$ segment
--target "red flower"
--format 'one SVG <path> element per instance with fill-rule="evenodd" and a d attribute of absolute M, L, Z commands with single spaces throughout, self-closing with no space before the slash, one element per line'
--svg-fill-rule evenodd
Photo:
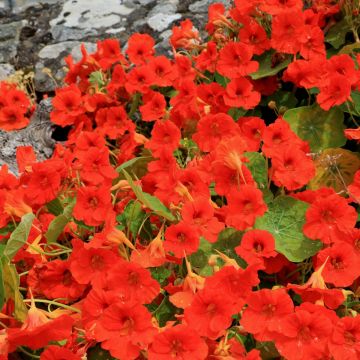
<path fill-rule="evenodd" d="M 230 298 L 228 298 L 227 294 L 220 293 L 217 289 L 209 288 L 205 288 L 196 293 L 190 306 L 185 309 L 184 316 L 187 325 L 196 331 L 199 335 L 207 337 L 214 340 L 221 336 L 230 325 L 232 321 L 231 317 L 235 311 L 232 305 L 232 302 L 229 303 Z"/>
<path fill-rule="evenodd" d="M 134 125 L 128 117 L 125 109 L 121 106 L 111 106 L 113 107 L 103 108 L 99 109 L 96 113 L 96 117 L 95 118 L 97 126 L 96 131 L 98 131 L 103 137 L 107 136 L 111 139 L 115 139 L 119 137 L 124 135 L 126 131 L 133 132 L 135 129 Z"/>
<path fill-rule="evenodd" d="M 328 74 L 328 78 L 326 79 L 325 83 L 319 86 L 320 92 L 317 96 L 317 101 L 321 108 L 325 110 L 329 110 L 333 106 L 341 104 L 348 100 L 351 100 L 351 84 L 346 76 L 335 73 L 333 74 Z"/>
<path fill-rule="evenodd" d="M 199 39 L 199 32 L 193 29 L 193 24 L 190 19 L 185 19 L 187 20 L 181 21 L 180 26 L 174 26 L 172 29 L 172 34 L 170 38 L 170 42 L 172 46 L 176 49 L 180 48 L 187 49 L 192 49 L 193 45 L 197 43 Z"/>
<path fill-rule="evenodd" d="M 360 358 L 360 317 L 358 316 L 353 318 L 351 317 L 344 317 L 338 320 L 337 324 L 335 325 L 333 333 L 330 341 L 329 342 L 329 347 L 331 354 L 335 360 L 342 360 L 344 359 L 355 360 Z"/>
<path fill-rule="evenodd" d="M 164 97 L 160 92 L 151 91 L 143 96 L 143 100 L 144 104 L 139 107 L 142 117 L 142 121 L 153 121 L 158 120 L 165 115 L 166 106 L 166 102 Z"/>
<path fill-rule="evenodd" d="M 9 131 L 21 129 L 27 126 L 30 122 L 28 118 L 24 116 L 24 113 L 20 106 L 13 105 L 11 106 L 6 106 L 1 108 L 0 111 L 0 129 L 7 131 Z"/>
<path fill-rule="evenodd" d="M 134 33 L 136 34 L 131 35 L 128 41 L 128 47 L 126 52 L 131 62 L 137 65 L 145 64 L 155 53 L 154 49 L 155 41 L 150 35 L 146 34 Z"/>
<path fill-rule="evenodd" d="M 74 217 L 79 220 L 83 220 L 87 225 L 93 226 L 97 226 L 102 224 L 105 220 L 107 216 L 112 210 L 111 200 L 109 190 L 108 188 L 104 187 L 99 188 L 91 186 L 86 187 L 82 187 L 78 189 L 76 204 L 74 208 L 73 213 Z"/>
<path fill-rule="evenodd" d="M 81 178 L 86 184 L 91 185 L 111 185 L 112 180 L 116 178 L 118 174 L 113 168 L 110 164 L 109 157 L 109 152 L 108 148 L 104 147 L 100 149 L 96 147 L 90 147 L 87 151 L 83 151 L 77 155 L 79 162 L 75 167 L 80 167 L 80 174 Z"/>
<path fill-rule="evenodd" d="M 304 25 L 303 13 L 299 10 L 288 10 L 284 11 L 273 17 L 272 26 L 272 33 L 271 44 L 273 48 L 282 53 L 295 54 L 300 50 L 300 45 L 299 38 L 298 34 L 300 34 Z"/>
<path fill-rule="evenodd" d="M 358 170 L 355 174 L 352 183 L 348 186 L 348 190 L 349 192 L 351 197 L 354 198 L 356 202 L 360 203 L 360 170 Z"/>
<path fill-rule="evenodd" d="M 25 346 L 34 350 L 44 347 L 51 341 L 58 341 L 67 339 L 71 333 L 74 320 L 68 315 L 63 315 L 52 320 L 49 319 L 45 311 L 36 308 L 33 303 L 29 310 L 26 318 L 21 328 L 9 328 L 8 331 L 9 353 L 13 351 L 19 346 Z"/>
<path fill-rule="evenodd" d="M 152 131 L 152 136 L 150 140 L 146 143 L 145 147 L 151 149 L 154 156 L 157 156 L 161 154 L 162 149 L 166 149 L 167 151 L 172 152 L 178 147 L 181 135 L 179 128 L 171 121 L 168 120 L 164 122 L 156 122 Z"/>
<path fill-rule="evenodd" d="M 260 102 L 261 96 L 259 92 L 253 91 L 253 86 L 251 82 L 245 78 L 236 78 L 230 81 L 230 82 L 226 87 L 226 92 L 224 96 L 224 100 L 225 104 L 234 107 L 242 107 L 245 109 L 250 109 L 255 107 Z"/>
<path fill-rule="evenodd" d="M 223 138 L 228 137 L 234 136 L 238 133 L 238 128 L 236 124 L 232 118 L 228 115 L 223 113 L 219 113 L 215 114 L 210 114 L 205 116 L 201 118 L 197 125 L 197 131 L 192 137 L 196 142 L 202 151 L 208 152 L 214 149 Z"/>
<path fill-rule="evenodd" d="M 247 143 L 247 147 L 249 151 L 258 151 L 261 143 L 262 137 L 266 127 L 264 120 L 258 117 L 240 117 L 237 122 L 241 133 L 245 139 Z"/>
<path fill-rule="evenodd" d="M 196 58 L 196 66 L 199 70 L 203 71 L 207 70 L 213 73 L 216 71 L 216 64 L 218 56 L 218 53 L 216 47 L 216 43 L 210 40 L 207 44 L 205 49 L 201 51 L 201 52 Z"/>
<path fill-rule="evenodd" d="M 174 66 L 168 58 L 164 56 L 158 56 L 149 59 L 148 63 L 150 71 L 154 74 L 155 77 L 153 82 L 154 84 L 162 87 L 171 86 L 176 75 L 176 71 L 174 74 Z"/>
<path fill-rule="evenodd" d="M 207 198 L 203 197 L 199 197 L 192 201 L 186 202 L 183 207 L 181 212 L 182 216 L 184 222 L 195 226 L 200 234 L 202 236 L 207 240 L 212 243 L 216 242 L 219 232 L 223 229 L 225 225 L 218 220 L 214 215 L 214 209 Z"/>
<path fill-rule="evenodd" d="M 90 248 L 86 249 L 83 242 L 77 239 L 72 240 L 73 250 L 69 259 L 72 276 L 81 284 L 87 284 L 91 282 L 95 282 L 97 278 L 114 266 L 120 258 L 112 251 L 108 249 L 94 248 Z"/>
<path fill-rule="evenodd" d="M 245 304 L 247 298 L 251 292 L 253 287 L 259 284 L 258 270 L 260 269 L 258 265 L 249 266 L 244 270 L 238 266 L 233 259 L 233 263 L 224 266 L 212 276 L 206 278 L 206 282 L 205 285 L 209 290 L 210 288 L 219 293 L 226 294 L 226 302 L 232 307 L 234 312 L 240 312 Z M 228 260 L 222 253 L 219 258 Z"/>
<path fill-rule="evenodd" d="M 70 269 L 70 261 L 54 260 L 49 262 L 35 265 L 30 271 L 27 280 L 29 286 L 34 292 L 45 295 L 48 299 L 64 298 L 68 302 L 76 300 L 84 293 L 86 286 L 78 283 L 74 278 Z"/>
<path fill-rule="evenodd" d="M 267 207 L 263 200 L 262 193 L 259 189 L 256 188 L 252 185 L 242 185 L 239 187 L 239 191 L 232 191 L 227 198 L 229 204 L 225 207 L 226 219 L 226 224 L 235 228 L 239 230 L 244 230 L 248 228 L 253 226 L 257 217 L 261 216 L 267 211 Z"/>
<path fill-rule="evenodd" d="M 23 174 L 20 180 L 26 189 L 26 198 L 33 204 L 42 205 L 56 198 L 61 186 L 61 182 L 66 170 L 62 161 L 51 159 L 40 163 L 32 164 L 32 173 L 23 173 Z"/>
<path fill-rule="evenodd" d="M 326 344 L 332 330 L 332 323 L 330 319 L 319 310 L 315 312 L 311 313 L 300 308 L 293 314 L 288 315 L 280 320 L 280 333 L 275 339 L 275 345 L 281 355 L 288 359 L 295 360 L 311 359 L 313 351 L 314 352 L 320 353 L 325 350 Z"/>
<path fill-rule="evenodd" d="M 341 241 L 345 233 L 354 228 L 357 220 L 357 214 L 355 209 L 347 203 L 347 200 L 336 194 L 335 194 L 319 198 L 312 203 L 306 212 L 306 222 L 303 227 L 304 234 L 311 239 L 318 239 L 327 244 L 339 241 Z"/>
<path fill-rule="evenodd" d="M 344 287 L 349 286 L 360 276 L 360 269 L 358 265 L 357 258 L 353 251 L 353 248 L 348 243 L 340 242 L 331 247 L 320 251 L 316 256 L 316 266 L 318 266 L 326 261 L 326 264 L 323 271 L 323 277 L 325 282 L 330 283 L 336 286 Z"/>
<path fill-rule="evenodd" d="M 260 341 L 266 341 L 273 340 L 273 332 L 279 332 L 279 322 L 285 315 L 293 313 L 294 306 L 290 297 L 284 289 L 273 290 L 267 289 L 263 289 L 258 291 L 251 293 L 247 300 L 248 307 L 246 308 L 240 321 L 240 324 L 244 327 L 246 331 L 254 335 L 255 338 Z"/>
<path fill-rule="evenodd" d="M 125 57 L 121 52 L 120 44 L 118 39 L 105 39 L 97 42 L 97 52 L 98 62 L 102 69 L 105 70 L 109 69 L 113 65 L 120 62 L 122 64 L 126 63 Z"/>
<path fill-rule="evenodd" d="M 109 350 L 111 355 L 116 358 L 122 359 L 133 360 L 137 358 L 142 348 L 151 343 L 156 331 L 151 322 L 151 315 L 145 307 L 136 303 L 128 303 L 116 302 L 105 309 L 102 318 L 95 324 L 95 336 L 96 340 L 102 342 L 101 347 L 104 349 Z"/>
<path fill-rule="evenodd" d="M 219 57 L 216 68 L 217 72 L 224 76 L 228 77 L 232 79 L 247 75 L 258 70 L 259 64 L 257 61 L 251 61 L 253 54 L 252 47 L 243 43 L 230 41 L 219 51 Z"/>
<path fill-rule="evenodd" d="M 52 101 L 52 104 L 54 108 L 50 115 L 51 121 L 58 125 L 63 126 L 73 125 L 78 116 L 80 116 L 84 111 L 82 103 L 82 95 L 80 90 L 75 84 L 70 86 L 61 88 L 56 90 L 56 94 Z"/>
<path fill-rule="evenodd" d="M 164 246 L 166 251 L 171 252 L 178 258 L 182 258 L 193 253 L 197 251 L 199 244 L 199 233 L 196 227 L 192 225 L 188 224 L 184 222 L 179 223 L 174 225 L 170 225 L 165 232 L 165 239 Z"/>
<path fill-rule="evenodd" d="M 146 93 L 150 91 L 150 86 L 154 84 L 155 76 L 148 65 L 140 65 L 142 66 L 135 67 L 127 74 L 126 79 L 125 87 L 127 91 L 131 94 L 133 94 L 137 92 Z"/>
<path fill-rule="evenodd" d="M 241 257 L 249 264 L 255 263 L 259 261 L 263 264 L 263 258 L 275 257 L 278 254 L 275 250 L 275 241 L 271 233 L 267 231 L 263 230 L 250 230 L 243 235 L 240 245 L 235 248 L 236 253 Z"/>
<path fill-rule="evenodd" d="M 272 180 L 278 187 L 283 186 L 288 190 L 295 190 L 299 189 L 308 183 L 315 175 L 315 167 L 311 158 L 308 156 L 296 146 L 283 146 L 274 151 L 272 159 Z"/>
<path fill-rule="evenodd" d="M 128 299 L 134 302 L 143 303 L 151 303 L 160 291 L 159 283 L 151 277 L 149 270 L 145 269 L 139 265 L 131 262 L 117 261 L 117 263 L 112 265 L 111 271 L 108 272 L 106 280 L 107 288 L 113 290 L 117 294 L 125 294 Z"/>
<path fill-rule="evenodd" d="M 40 356 L 40 360 L 80 360 L 83 358 L 79 355 L 75 354 L 70 350 L 66 348 L 58 346 L 52 345 L 50 345 L 42 352 Z"/>
<path fill-rule="evenodd" d="M 244 21 L 244 26 L 240 29 L 239 33 L 239 37 L 242 43 L 251 46 L 252 52 L 256 55 L 260 55 L 270 48 L 270 42 L 263 27 L 256 21 L 251 18 L 247 21 Z"/>
<path fill-rule="evenodd" d="M 170 359 L 179 360 L 187 359 L 202 360 L 206 359 L 208 348 L 205 342 L 198 334 L 195 330 L 185 325 L 181 324 L 168 329 L 167 329 L 155 336 L 155 337 L 148 352 L 148 356 L 149 360 L 166 360 Z"/>

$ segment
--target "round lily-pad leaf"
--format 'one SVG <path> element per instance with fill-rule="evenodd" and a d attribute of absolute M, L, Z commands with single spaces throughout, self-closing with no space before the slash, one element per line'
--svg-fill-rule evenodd
<path fill-rule="evenodd" d="M 308 204 L 289 196 L 278 196 L 273 202 L 268 205 L 268 210 L 262 217 L 257 219 L 255 226 L 255 228 L 269 231 L 275 237 L 275 247 L 277 251 L 285 256 L 289 260 L 293 262 L 300 262 L 316 254 L 322 247 L 322 243 L 319 241 L 314 241 L 307 238 L 303 233 L 302 229 L 305 222 L 305 213 L 308 207 Z"/>
<path fill-rule="evenodd" d="M 328 111 L 322 110 L 318 105 L 314 104 L 315 105 L 295 108 L 286 111 L 283 117 L 289 124 L 291 128 L 300 138 L 309 142 L 312 151 L 315 152 L 329 148 L 342 146 L 346 143 L 346 139 L 344 135 L 344 130 L 345 128 L 343 122 L 344 118 L 343 111 L 338 108 L 333 108 Z"/>
<path fill-rule="evenodd" d="M 309 182 L 308 188 L 314 190 L 324 187 L 332 187 L 337 192 L 346 191 L 347 186 L 352 183 L 355 172 L 360 168 L 360 158 L 358 154 L 341 148 L 337 148 L 333 149 L 327 149 L 323 151 L 318 155 L 315 158 L 316 176 Z"/>

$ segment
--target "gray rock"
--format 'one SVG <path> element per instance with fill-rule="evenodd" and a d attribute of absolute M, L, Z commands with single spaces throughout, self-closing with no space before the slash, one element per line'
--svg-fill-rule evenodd
<path fill-rule="evenodd" d="M 37 156 L 37 160 L 43 160 L 51 156 L 56 142 L 52 138 L 52 134 L 55 126 L 51 123 L 49 115 L 52 107 L 50 98 L 41 101 L 32 117 L 29 125 L 25 128 L 20 130 L 8 132 L 0 131 L 0 142 L 2 145 L 0 148 L 0 165 L 5 164 L 9 165 L 9 169 L 12 173 L 17 174 L 16 153 L 17 146 L 32 146 Z"/>
<path fill-rule="evenodd" d="M 0 25 L 0 63 L 4 63 L 9 62 L 16 56 L 16 52 L 19 41 L 21 28 L 26 24 L 26 20 L 22 20 Z"/>
<path fill-rule="evenodd" d="M 106 3 L 96 0 L 78 0 L 76 1 L 67 1 L 64 5 L 61 14 L 50 22 L 51 26 L 59 25 L 61 23 L 64 27 L 86 29 L 93 29 L 108 28 L 116 24 L 120 21 L 120 15 L 127 16 L 134 10 L 124 5 L 118 0 L 106 0 Z"/>
<path fill-rule="evenodd" d="M 15 69 L 14 68 L 11 64 L 6 63 L 4 64 L 0 64 L 0 81 L 4 80 L 10 76 L 11 75 L 15 73 Z"/>
<path fill-rule="evenodd" d="M 30 7 L 37 6 L 40 4 L 57 4 L 64 1 L 64 0 L 12 0 L 6 0 L 8 1 L 4 1 L 5 5 L 4 7 L 9 9 L 14 13 L 19 13 L 24 11 Z"/>
<path fill-rule="evenodd" d="M 229 5 L 230 1 L 228 0 L 199 0 L 201 1 L 197 1 L 190 5 L 189 6 L 189 10 L 194 13 L 198 13 L 200 12 L 207 13 L 208 9 L 208 6 L 214 3 L 218 3 L 220 2 L 224 4 L 225 5 Z"/>
<path fill-rule="evenodd" d="M 149 19 L 148 17 L 147 24 L 154 30 L 160 32 L 165 30 L 175 21 L 181 19 L 182 15 L 180 14 L 166 14 L 161 13 L 153 15 Z"/>

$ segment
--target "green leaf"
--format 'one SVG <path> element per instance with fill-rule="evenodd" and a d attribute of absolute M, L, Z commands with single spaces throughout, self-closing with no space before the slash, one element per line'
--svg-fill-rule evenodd
<path fill-rule="evenodd" d="M 216 72 L 215 72 L 214 76 L 215 82 L 219 84 L 224 87 L 228 86 L 226 85 L 230 82 L 230 78 L 229 80 L 228 78 L 223 76 Z"/>
<path fill-rule="evenodd" d="M 265 189 L 267 185 L 268 177 L 267 169 L 266 164 L 266 160 L 260 153 L 256 152 L 245 152 L 245 157 L 250 161 L 245 163 L 245 165 L 251 172 L 254 179 L 258 185 L 260 189 Z"/>
<path fill-rule="evenodd" d="M 300 262 L 316 254 L 322 247 L 322 243 L 319 241 L 312 241 L 305 237 L 302 231 L 303 226 L 305 222 L 305 213 L 308 207 L 308 204 L 289 196 L 279 196 L 268 206 L 268 210 L 262 218 L 258 218 L 255 224 L 255 228 L 269 231 L 274 236 L 276 245 L 276 250 L 284 255 L 289 260 L 293 262 Z"/>
<path fill-rule="evenodd" d="M 170 303 L 168 297 L 165 297 L 159 306 L 153 313 L 158 322 L 160 327 L 166 326 L 165 325 L 167 321 L 175 319 L 175 314 L 177 309 L 174 305 Z"/>
<path fill-rule="evenodd" d="M 151 273 L 152 278 L 159 282 L 160 285 L 163 285 L 167 279 L 171 274 L 171 270 L 168 269 L 164 267 L 155 267 L 149 269 Z"/>
<path fill-rule="evenodd" d="M 358 91 L 353 91 L 351 94 L 352 101 L 348 101 L 343 104 L 342 104 L 338 107 L 343 111 L 349 113 L 350 113 L 356 116 L 360 116 L 360 92 Z"/>
<path fill-rule="evenodd" d="M 125 227 L 129 229 L 134 239 L 137 235 L 144 220 L 147 215 L 146 214 L 142 209 L 142 205 L 137 201 L 135 201 L 131 200 L 126 206 L 122 214 L 117 217 L 117 218 Z"/>
<path fill-rule="evenodd" d="M 148 163 L 155 159 L 151 156 L 141 156 L 139 157 L 133 158 L 119 166 L 116 170 L 116 171 L 120 173 L 124 170 L 127 169 L 127 171 L 139 178 L 140 178 L 146 174 L 147 168 Z"/>
<path fill-rule="evenodd" d="M 8 224 L 4 227 L 2 228 L 0 228 L 0 235 L 2 235 L 3 236 L 8 234 L 14 231 L 15 227 L 15 226 L 12 222 Z"/>
<path fill-rule="evenodd" d="M 0 262 L 0 309 L 2 309 L 5 303 L 5 289 L 4 284 L 3 267 L 2 262 Z"/>
<path fill-rule="evenodd" d="M 214 243 L 210 243 L 205 239 L 201 237 L 200 240 L 200 244 L 197 252 L 189 256 L 189 260 L 192 266 L 197 269 L 197 274 L 204 276 L 211 276 L 213 273 L 213 269 L 208 263 L 211 255 L 218 255 L 218 251 L 224 254 L 230 258 L 235 260 L 241 267 L 246 268 L 246 263 L 235 253 L 235 247 L 239 245 L 241 241 L 242 236 L 242 232 L 236 230 L 232 228 L 227 228 L 220 232 L 217 241 Z"/>
<path fill-rule="evenodd" d="M 346 19 L 342 19 L 342 20 L 338 22 L 333 26 L 330 28 L 325 37 L 325 42 L 329 43 L 330 44 L 336 49 L 340 48 L 345 42 L 346 34 L 351 30 L 348 23 Z"/>
<path fill-rule="evenodd" d="M 343 123 L 344 117 L 343 112 L 338 108 L 333 108 L 328 111 L 322 110 L 318 105 L 314 104 L 315 105 L 295 108 L 286 111 L 283 117 L 290 125 L 291 129 L 302 139 L 308 141 L 313 152 L 317 152 L 324 149 L 334 147 L 341 147 L 346 143 L 346 139 L 344 135 L 344 130 L 345 128 Z"/>
<path fill-rule="evenodd" d="M 63 213 L 64 208 L 63 208 L 62 204 L 58 198 L 55 198 L 55 199 L 46 204 L 46 206 L 49 212 L 56 216 L 57 216 Z"/>
<path fill-rule="evenodd" d="M 241 108 L 237 108 L 233 107 L 228 110 L 228 115 L 229 115 L 236 121 L 241 117 L 245 116 L 248 110 Z"/>
<path fill-rule="evenodd" d="M 104 80 L 103 73 L 100 71 L 95 71 L 91 73 L 89 77 L 89 82 L 94 86 L 98 88 L 103 88 L 106 84 Z"/>
<path fill-rule="evenodd" d="M 309 189 L 316 190 L 322 187 L 332 187 L 337 193 L 346 193 L 348 185 L 352 183 L 355 173 L 360 167 L 360 158 L 359 153 L 340 148 L 331 148 L 323 151 L 315 157 L 314 166 L 315 164 L 316 172 L 315 177 L 309 182 L 308 187 Z"/>
<path fill-rule="evenodd" d="M 115 360 L 117 359 L 113 358 L 107 350 L 102 349 L 100 345 L 99 344 L 94 347 L 89 349 L 86 355 L 86 358 L 89 360 Z"/>
<path fill-rule="evenodd" d="M 129 174 L 124 170 L 123 171 L 125 177 L 136 196 L 139 201 L 144 204 L 147 208 L 151 209 L 154 213 L 170 221 L 174 221 L 175 218 L 167 207 L 157 198 L 147 193 L 143 192 L 140 186 L 135 184 Z"/>
<path fill-rule="evenodd" d="M 27 313 L 27 309 L 23 301 L 23 298 L 19 290 L 19 283 L 20 285 L 19 277 L 16 270 L 15 265 L 9 263 L 7 258 L 3 257 L 1 260 L 3 286 L 5 298 L 6 300 L 11 299 L 14 301 L 14 315 L 16 319 L 23 322 L 25 320 Z"/>
<path fill-rule="evenodd" d="M 282 70 L 285 69 L 292 60 L 292 56 L 285 56 L 285 58 L 279 63 L 274 66 L 273 65 L 273 56 L 274 52 L 267 52 L 259 57 L 257 60 L 259 63 L 259 70 L 249 75 L 254 80 L 260 79 L 266 77 L 275 75 Z"/>
<path fill-rule="evenodd" d="M 75 205 L 75 201 L 73 201 L 65 207 L 63 213 L 52 220 L 45 235 L 45 239 L 46 238 L 48 243 L 52 243 L 57 241 L 58 238 L 64 229 L 65 227 L 70 221 L 72 217 L 72 212 Z"/>
<path fill-rule="evenodd" d="M 338 54 L 348 54 L 355 53 L 360 51 L 360 43 L 356 43 L 358 42 L 351 44 L 345 46 L 340 50 Z"/>
<path fill-rule="evenodd" d="M 11 260 L 15 256 L 18 251 L 26 242 L 28 238 L 33 221 L 35 218 L 35 214 L 29 213 L 22 216 L 21 221 L 16 228 L 12 233 L 7 243 L 4 251 L 4 255 L 8 257 Z"/>
<path fill-rule="evenodd" d="M 208 242 L 205 238 L 201 237 L 199 247 L 196 253 L 191 254 L 188 259 L 192 266 L 192 267 L 197 268 L 197 272 L 201 275 L 204 276 L 208 276 L 212 275 L 212 268 L 208 265 L 208 261 L 212 253 L 213 253 L 212 248 L 212 244 Z"/>
<path fill-rule="evenodd" d="M 279 90 L 280 91 L 277 91 L 273 94 L 262 99 L 260 103 L 260 105 L 267 106 L 269 106 L 268 105 L 270 101 L 274 101 L 276 103 L 278 110 L 282 107 L 287 107 L 285 108 L 290 109 L 296 107 L 298 101 L 296 97 L 292 92 Z"/>

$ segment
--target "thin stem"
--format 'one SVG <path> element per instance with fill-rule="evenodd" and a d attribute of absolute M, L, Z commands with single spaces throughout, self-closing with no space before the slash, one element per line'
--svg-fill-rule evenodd
<path fill-rule="evenodd" d="M 71 306 L 66 305 L 55 301 L 52 301 L 44 299 L 33 299 L 34 302 L 41 303 L 51 304 L 56 306 L 63 307 L 63 308 L 74 312 L 81 313 L 81 310 L 78 309 Z M 26 302 L 30 302 L 33 300 L 31 299 L 25 299 L 22 301 Z"/>
<path fill-rule="evenodd" d="M 24 347 L 20 346 L 17 348 L 22 352 L 28 356 L 30 356 L 32 358 L 36 359 L 40 359 L 40 356 L 36 355 L 33 354 L 26 350 Z"/>

